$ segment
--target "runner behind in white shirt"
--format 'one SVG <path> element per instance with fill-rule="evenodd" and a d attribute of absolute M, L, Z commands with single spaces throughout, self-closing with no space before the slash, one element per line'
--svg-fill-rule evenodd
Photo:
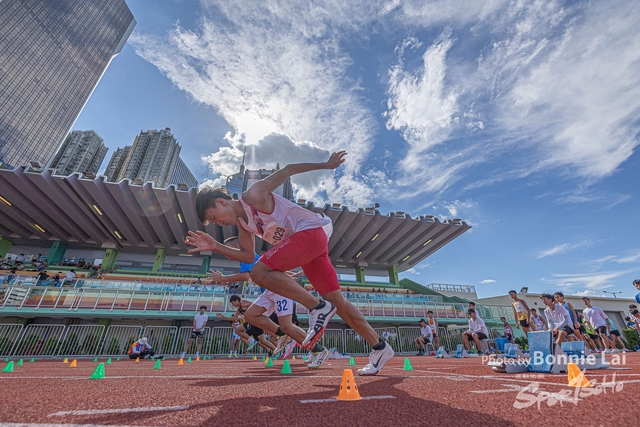
<path fill-rule="evenodd" d="M 562 305 L 554 303 L 554 297 L 550 294 L 544 293 L 540 298 L 546 306 L 544 313 L 549 325 L 549 329 L 556 338 L 556 344 L 559 345 L 564 341 L 567 335 L 573 334 L 573 329 L 570 325 L 572 324 L 570 316 L 567 310 Z"/>
<path fill-rule="evenodd" d="M 590 323 L 605 345 L 605 353 L 619 352 L 607 335 L 610 320 L 601 308 L 591 305 L 591 300 L 587 297 L 583 297 L 582 300 L 586 307 L 583 311 L 583 315 L 586 321 Z"/>
<path fill-rule="evenodd" d="M 183 350 L 180 357 L 184 358 L 189 347 L 195 338 L 197 340 L 196 357 L 199 357 L 203 339 L 204 335 L 204 329 L 208 321 L 208 317 L 205 313 L 207 307 L 203 305 L 200 307 L 200 311 L 194 317 L 193 324 L 193 328 L 190 337 Z"/>
<path fill-rule="evenodd" d="M 530 312 L 531 312 L 534 329 L 536 331 L 546 331 L 548 330 L 548 326 L 546 321 L 543 317 L 538 314 L 536 309 L 531 309 Z"/>
<path fill-rule="evenodd" d="M 464 332 L 462 335 L 463 341 L 467 350 L 471 351 L 469 338 L 473 339 L 479 354 L 483 354 L 485 350 L 488 354 L 488 348 L 485 349 L 482 344 L 482 340 L 488 339 L 489 334 L 486 326 L 483 320 L 476 315 L 475 309 L 469 309 L 468 313 L 470 317 L 469 322 L 469 330 Z"/>

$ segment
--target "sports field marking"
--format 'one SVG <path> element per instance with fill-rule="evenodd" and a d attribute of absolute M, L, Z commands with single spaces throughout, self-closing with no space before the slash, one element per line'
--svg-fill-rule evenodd
<path fill-rule="evenodd" d="M 300 400 L 300 403 L 304 404 L 311 403 L 333 402 L 340 402 L 335 398 L 330 398 L 326 399 L 316 399 L 304 400 Z M 361 400 L 366 400 L 387 399 L 395 399 L 395 396 L 392 396 L 388 395 L 386 396 L 370 396 L 362 397 Z"/>
<path fill-rule="evenodd" d="M 183 406 L 154 407 L 132 408 L 113 409 L 91 410 L 84 410 L 66 411 L 62 411 L 54 413 L 48 415 L 48 417 L 60 416 L 77 415 L 85 415 L 108 414 L 119 413 L 146 412 L 178 411 L 188 409 L 189 405 Z"/>
<path fill-rule="evenodd" d="M 519 385 L 511 384 L 501 384 L 505 387 L 510 387 L 505 389 L 487 390 L 471 390 L 472 393 L 482 394 L 495 393 L 512 392 L 521 390 L 526 387 L 524 387 Z"/>

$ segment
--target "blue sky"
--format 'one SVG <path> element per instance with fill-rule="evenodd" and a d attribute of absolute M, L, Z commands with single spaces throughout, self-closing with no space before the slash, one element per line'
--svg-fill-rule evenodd
<path fill-rule="evenodd" d="M 348 162 L 335 174 L 311 173 L 293 180 L 298 197 L 318 202 L 339 202 L 353 209 L 380 203 L 382 213 L 401 210 L 411 214 L 465 219 L 474 228 L 402 276 L 424 284 L 433 282 L 475 285 L 480 296 L 490 296 L 527 286 L 531 292 L 562 291 L 572 294 L 602 295 L 604 290 L 635 294 L 631 281 L 640 276 L 640 262 L 638 182 L 640 131 L 640 7 L 637 2 L 486 1 L 368 1 L 229 2 L 223 1 L 127 0 L 138 24 L 122 53 L 115 58 L 73 128 L 97 130 L 110 148 L 104 167 L 114 148 L 130 144 L 140 130 L 170 127 L 182 145 L 182 156 L 200 182 L 220 183 L 224 176 L 236 172 L 246 145 L 248 168 L 268 168 L 293 162 L 322 161 L 334 150 L 348 150 Z"/>

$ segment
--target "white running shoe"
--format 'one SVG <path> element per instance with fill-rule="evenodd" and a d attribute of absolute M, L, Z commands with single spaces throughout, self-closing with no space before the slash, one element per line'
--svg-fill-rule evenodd
<path fill-rule="evenodd" d="M 285 344 L 289 338 L 288 335 L 279 336 L 276 342 L 276 347 L 274 351 L 273 350 L 274 355 L 278 354 L 284 350 L 285 348 Z"/>
<path fill-rule="evenodd" d="M 307 348 L 312 348 L 315 343 L 321 338 L 329 322 L 336 312 L 337 308 L 329 302 L 325 300 L 325 304 L 322 308 L 309 310 L 309 328 L 305 339 L 302 343 L 302 347 Z"/>
<path fill-rule="evenodd" d="M 329 351 L 325 348 L 324 350 L 317 353 L 314 358 L 312 362 L 308 365 L 308 369 L 319 369 L 323 362 L 327 359 L 329 355 Z"/>
<path fill-rule="evenodd" d="M 283 360 L 284 360 L 288 359 L 291 355 L 296 346 L 297 343 L 292 339 L 286 344 L 283 356 Z"/>
<path fill-rule="evenodd" d="M 363 368 L 358 370 L 359 375 L 365 376 L 368 375 L 375 375 L 381 370 L 385 363 L 389 361 L 394 355 L 394 351 L 387 342 L 382 350 L 372 350 L 369 357 L 369 363 Z"/>
<path fill-rule="evenodd" d="M 183 351 L 180 356 L 180 358 L 184 359 L 186 355 L 186 352 Z"/>
<path fill-rule="evenodd" d="M 314 353 L 310 351 L 309 352 L 304 360 L 304 363 L 311 363 L 313 361 L 314 357 Z"/>

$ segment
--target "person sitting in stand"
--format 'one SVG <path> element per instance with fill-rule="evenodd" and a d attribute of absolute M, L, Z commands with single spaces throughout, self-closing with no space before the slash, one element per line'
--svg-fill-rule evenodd
<path fill-rule="evenodd" d="M 136 359 L 138 358 L 143 359 L 148 356 L 151 358 L 158 358 L 162 357 L 153 352 L 152 347 L 148 343 L 147 337 L 143 337 L 131 344 L 128 353 L 130 359 Z"/>

